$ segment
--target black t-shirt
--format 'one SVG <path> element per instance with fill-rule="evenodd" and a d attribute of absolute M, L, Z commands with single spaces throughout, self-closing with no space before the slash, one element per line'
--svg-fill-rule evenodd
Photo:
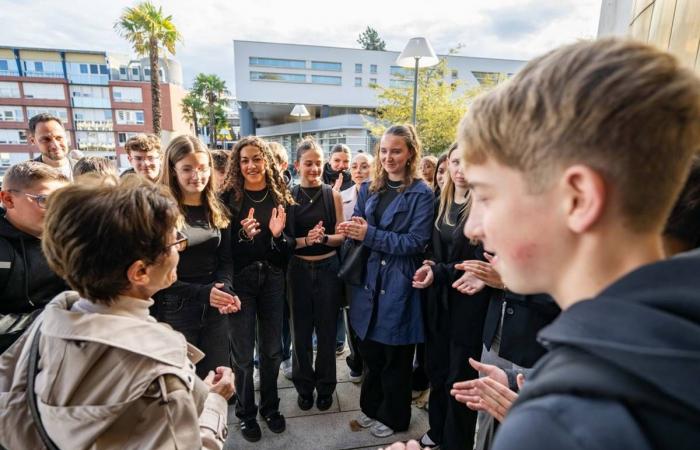
<path fill-rule="evenodd" d="M 279 268 L 283 267 L 284 262 L 282 254 L 272 248 L 272 235 L 269 229 L 269 223 L 272 211 L 276 206 L 273 197 L 268 188 L 260 191 L 254 191 L 244 190 L 244 196 L 238 216 L 232 219 L 231 228 L 231 238 L 234 261 L 234 270 L 237 272 L 256 261 L 265 261 Z M 258 221 L 260 232 L 250 241 L 246 240 L 241 229 L 241 221 L 247 217 L 250 208 L 254 208 L 254 218 Z"/>
<path fill-rule="evenodd" d="M 294 219 L 295 220 L 294 227 L 295 238 L 302 238 L 308 235 L 308 232 L 317 225 L 319 221 L 323 221 L 323 225 L 326 229 L 326 234 L 332 234 L 336 231 L 327 228 L 330 226 L 329 219 L 336 211 L 327 211 L 323 199 L 322 187 L 303 187 L 299 186 L 300 194 L 297 198 L 298 203 Z M 313 245 L 297 249 L 294 254 L 304 256 L 312 256 L 323 255 L 337 249 L 323 244 L 313 244 Z"/>
<path fill-rule="evenodd" d="M 459 204 L 452 202 L 447 212 L 447 216 L 449 217 L 449 221 L 452 225 L 447 224 L 444 216 L 440 219 L 439 224 L 440 242 L 442 249 L 442 255 L 449 255 L 449 249 L 453 243 L 455 227 L 460 223 L 460 213 L 464 204 Z"/>
<path fill-rule="evenodd" d="M 394 188 L 387 184 L 384 190 L 379 193 L 379 198 L 377 206 L 374 213 L 375 222 L 378 226 L 384 213 L 393 200 L 399 195 L 398 188 Z"/>
<path fill-rule="evenodd" d="M 180 279 L 196 279 L 208 277 L 216 272 L 218 265 L 217 251 L 222 239 L 221 230 L 210 225 L 207 216 L 207 209 L 204 205 L 194 206 L 184 205 L 185 219 L 185 225 L 182 232 L 188 239 L 187 247 L 180 255 L 177 271 Z"/>

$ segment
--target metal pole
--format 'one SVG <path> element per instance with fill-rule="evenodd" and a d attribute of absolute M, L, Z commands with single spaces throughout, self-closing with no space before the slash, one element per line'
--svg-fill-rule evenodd
<path fill-rule="evenodd" d="M 415 128 L 416 125 L 416 114 L 417 104 L 418 82 L 419 58 L 415 56 L 414 86 L 413 99 L 412 124 Z"/>
<path fill-rule="evenodd" d="M 302 117 L 303 116 L 299 115 L 299 126 L 300 124 L 299 138 L 300 142 L 302 139 Z"/>

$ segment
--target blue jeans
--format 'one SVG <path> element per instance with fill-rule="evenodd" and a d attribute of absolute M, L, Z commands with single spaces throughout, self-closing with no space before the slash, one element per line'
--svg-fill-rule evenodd
<path fill-rule="evenodd" d="M 339 265 L 337 255 L 318 261 L 306 261 L 294 256 L 289 265 L 289 277 L 291 285 L 291 313 L 294 344 L 293 373 L 292 378 L 299 395 L 308 398 L 312 396 L 315 388 L 319 396 L 331 396 L 337 384 L 335 355 L 336 335 L 336 325 L 343 285 L 337 276 Z M 315 331 L 317 338 L 317 351 L 314 365 L 312 337 Z"/>
<path fill-rule="evenodd" d="M 279 400 L 277 386 L 277 377 L 281 361 L 281 334 L 284 303 L 284 275 L 282 270 L 265 262 L 255 262 L 234 274 L 234 288 L 241 301 L 241 311 L 229 315 L 230 332 L 237 397 L 236 408 L 236 416 L 243 420 L 255 419 L 258 409 L 255 400 L 253 378 L 253 361 L 256 338 L 256 318 L 259 350 L 260 388 L 260 413 L 264 418 L 279 410 Z"/>

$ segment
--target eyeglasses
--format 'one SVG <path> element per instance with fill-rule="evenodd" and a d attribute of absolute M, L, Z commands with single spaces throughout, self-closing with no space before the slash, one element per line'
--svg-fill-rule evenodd
<path fill-rule="evenodd" d="M 196 169 L 191 168 L 187 167 L 187 168 L 180 169 L 176 169 L 176 172 L 188 178 L 195 174 L 198 176 L 205 176 L 210 174 L 210 168 Z"/>
<path fill-rule="evenodd" d="M 135 162 L 159 163 L 160 163 L 161 158 L 158 156 L 148 156 L 144 157 L 138 156 L 131 156 L 131 159 Z"/>
<path fill-rule="evenodd" d="M 8 191 L 24 195 L 32 201 L 39 207 L 46 210 L 47 202 L 49 196 L 44 194 L 32 194 L 17 190 L 9 189 Z"/>
<path fill-rule="evenodd" d="M 176 241 L 172 243 L 165 246 L 164 252 L 167 252 L 171 247 L 175 247 L 178 252 L 184 251 L 187 247 L 188 242 L 188 238 L 184 234 L 177 230 L 176 235 Z"/>

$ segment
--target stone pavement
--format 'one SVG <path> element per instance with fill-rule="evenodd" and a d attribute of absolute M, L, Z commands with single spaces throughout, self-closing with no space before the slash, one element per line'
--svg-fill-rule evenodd
<path fill-rule="evenodd" d="M 269 431 L 263 419 L 258 417 L 262 432 L 262 439 L 255 443 L 249 443 L 242 438 L 233 407 L 229 408 L 229 436 L 225 445 L 226 450 L 242 449 L 269 450 L 277 449 L 290 450 L 327 450 L 376 449 L 399 440 L 418 439 L 428 428 L 427 411 L 413 407 L 412 417 L 409 430 L 383 439 L 372 436 L 369 430 L 351 431 L 349 424 L 359 413 L 360 385 L 350 382 L 348 377 L 349 373 L 345 360 L 348 352 L 346 347 L 345 353 L 336 358 L 338 383 L 333 404 L 329 410 L 321 412 L 315 406 L 307 411 L 300 410 L 297 405 L 297 395 L 292 383 L 280 373 L 278 380 L 280 403 L 280 411 L 286 418 L 287 429 L 284 433 L 276 434 Z"/>

